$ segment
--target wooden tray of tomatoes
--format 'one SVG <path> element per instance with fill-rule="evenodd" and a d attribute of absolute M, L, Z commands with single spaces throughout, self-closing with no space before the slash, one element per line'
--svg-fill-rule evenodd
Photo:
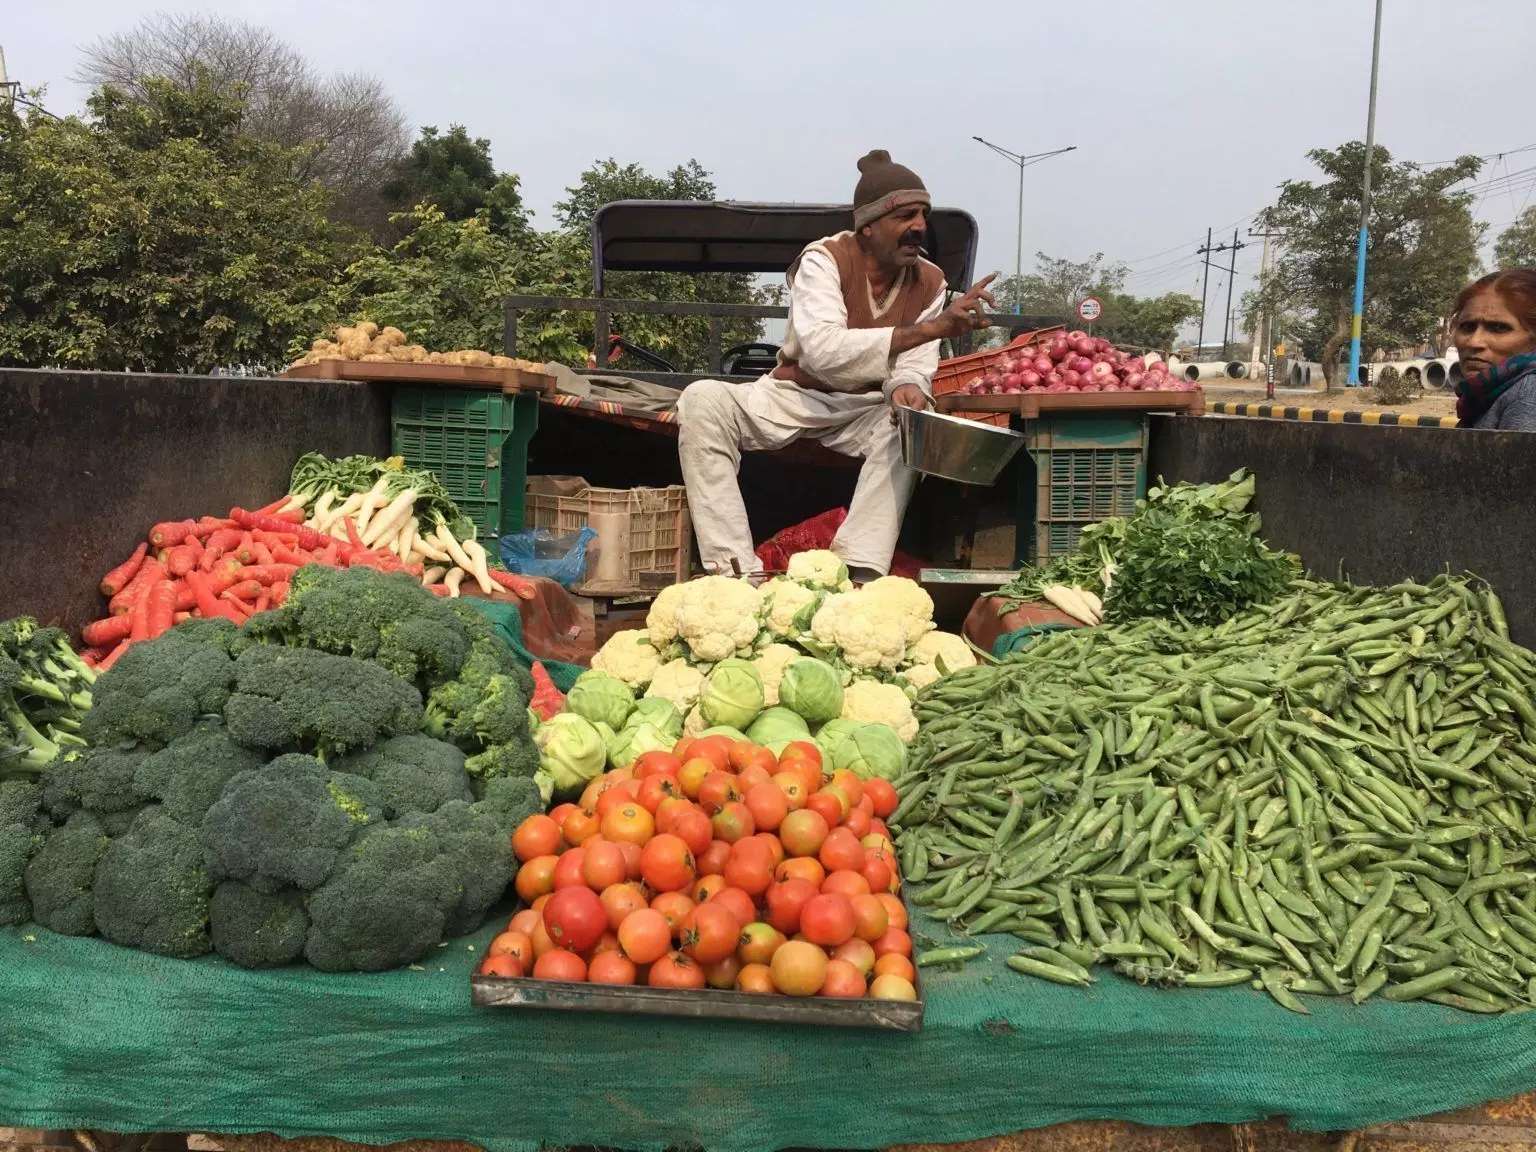
<path fill-rule="evenodd" d="M 526 819 L 512 838 L 519 865 L 515 885 L 522 904 L 470 980 L 476 1006 L 634 1014 L 920 1031 L 924 1015 L 895 855 L 884 822 L 900 801 L 890 782 L 823 770 L 820 750 L 810 742 L 791 744 L 780 753 L 719 737 L 682 741 L 670 752 L 647 752 L 628 768 L 592 780 L 578 801 Z"/>

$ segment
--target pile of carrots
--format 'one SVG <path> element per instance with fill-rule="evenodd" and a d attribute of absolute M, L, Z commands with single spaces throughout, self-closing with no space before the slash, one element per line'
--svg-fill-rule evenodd
<path fill-rule="evenodd" d="M 293 574 L 306 564 L 336 567 L 368 566 L 386 571 L 404 571 L 422 580 L 422 564 L 407 564 L 385 545 L 367 547 L 350 517 L 341 521 L 345 539 L 306 527 L 304 510 L 287 496 L 256 512 L 234 507 L 227 516 L 157 523 L 130 557 L 103 577 L 99 590 L 109 598 L 109 615 L 82 628 L 85 663 L 104 672 L 135 642 L 155 638 L 189 616 L 222 616 L 236 623 L 285 602 Z M 491 581 L 526 597 L 531 592 L 527 581 L 496 570 L 487 572 Z M 437 595 L 450 595 L 448 587 L 436 582 L 428 585 Z"/>

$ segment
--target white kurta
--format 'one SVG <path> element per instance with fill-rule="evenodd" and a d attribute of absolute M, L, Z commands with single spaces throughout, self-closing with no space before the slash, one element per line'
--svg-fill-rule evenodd
<path fill-rule="evenodd" d="M 761 573 L 737 479 L 742 451 L 770 451 L 802 438 L 816 439 L 832 450 L 864 461 L 848 516 L 832 547 L 848 565 L 888 573 L 903 515 L 917 478 L 903 463 L 887 397 L 899 386 L 912 383 L 928 394 L 940 355 L 937 341 L 891 356 L 892 328 L 850 329 L 837 267 L 830 253 L 811 247 L 788 282 L 791 302 L 786 347 L 794 350 L 801 368 L 837 392 L 812 391 L 768 375 L 742 385 L 704 379 L 689 386 L 679 400 L 679 453 L 701 558 L 707 570 L 723 573 Z M 920 315 L 920 322 L 932 319 L 944 309 L 943 289 Z M 877 317 L 883 310 L 872 298 L 870 307 Z"/>

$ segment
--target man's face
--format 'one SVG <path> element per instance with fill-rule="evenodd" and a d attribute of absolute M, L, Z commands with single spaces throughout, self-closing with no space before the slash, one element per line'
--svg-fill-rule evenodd
<path fill-rule="evenodd" d="M 917 263 L 922 253 L 921 247 L 926 237 L 929 209 L 921 204 L 902 207 L 867 226 L 863 229 L 868 251 L 881 264 L 888 267 L 910 267 Z"/>

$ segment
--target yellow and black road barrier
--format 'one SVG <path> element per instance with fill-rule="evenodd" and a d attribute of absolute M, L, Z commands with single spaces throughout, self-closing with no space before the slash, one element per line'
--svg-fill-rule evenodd
<path fill-rule="evenodd" d="M 1456 428 L 1459 420 L 1453 416 L 1436 416 L 1344 409 L 1345 410 L 1246 403 L 1206 402 L 1206 413 L 1216 415 L 1365 425 L 1443 428 Z"/>

